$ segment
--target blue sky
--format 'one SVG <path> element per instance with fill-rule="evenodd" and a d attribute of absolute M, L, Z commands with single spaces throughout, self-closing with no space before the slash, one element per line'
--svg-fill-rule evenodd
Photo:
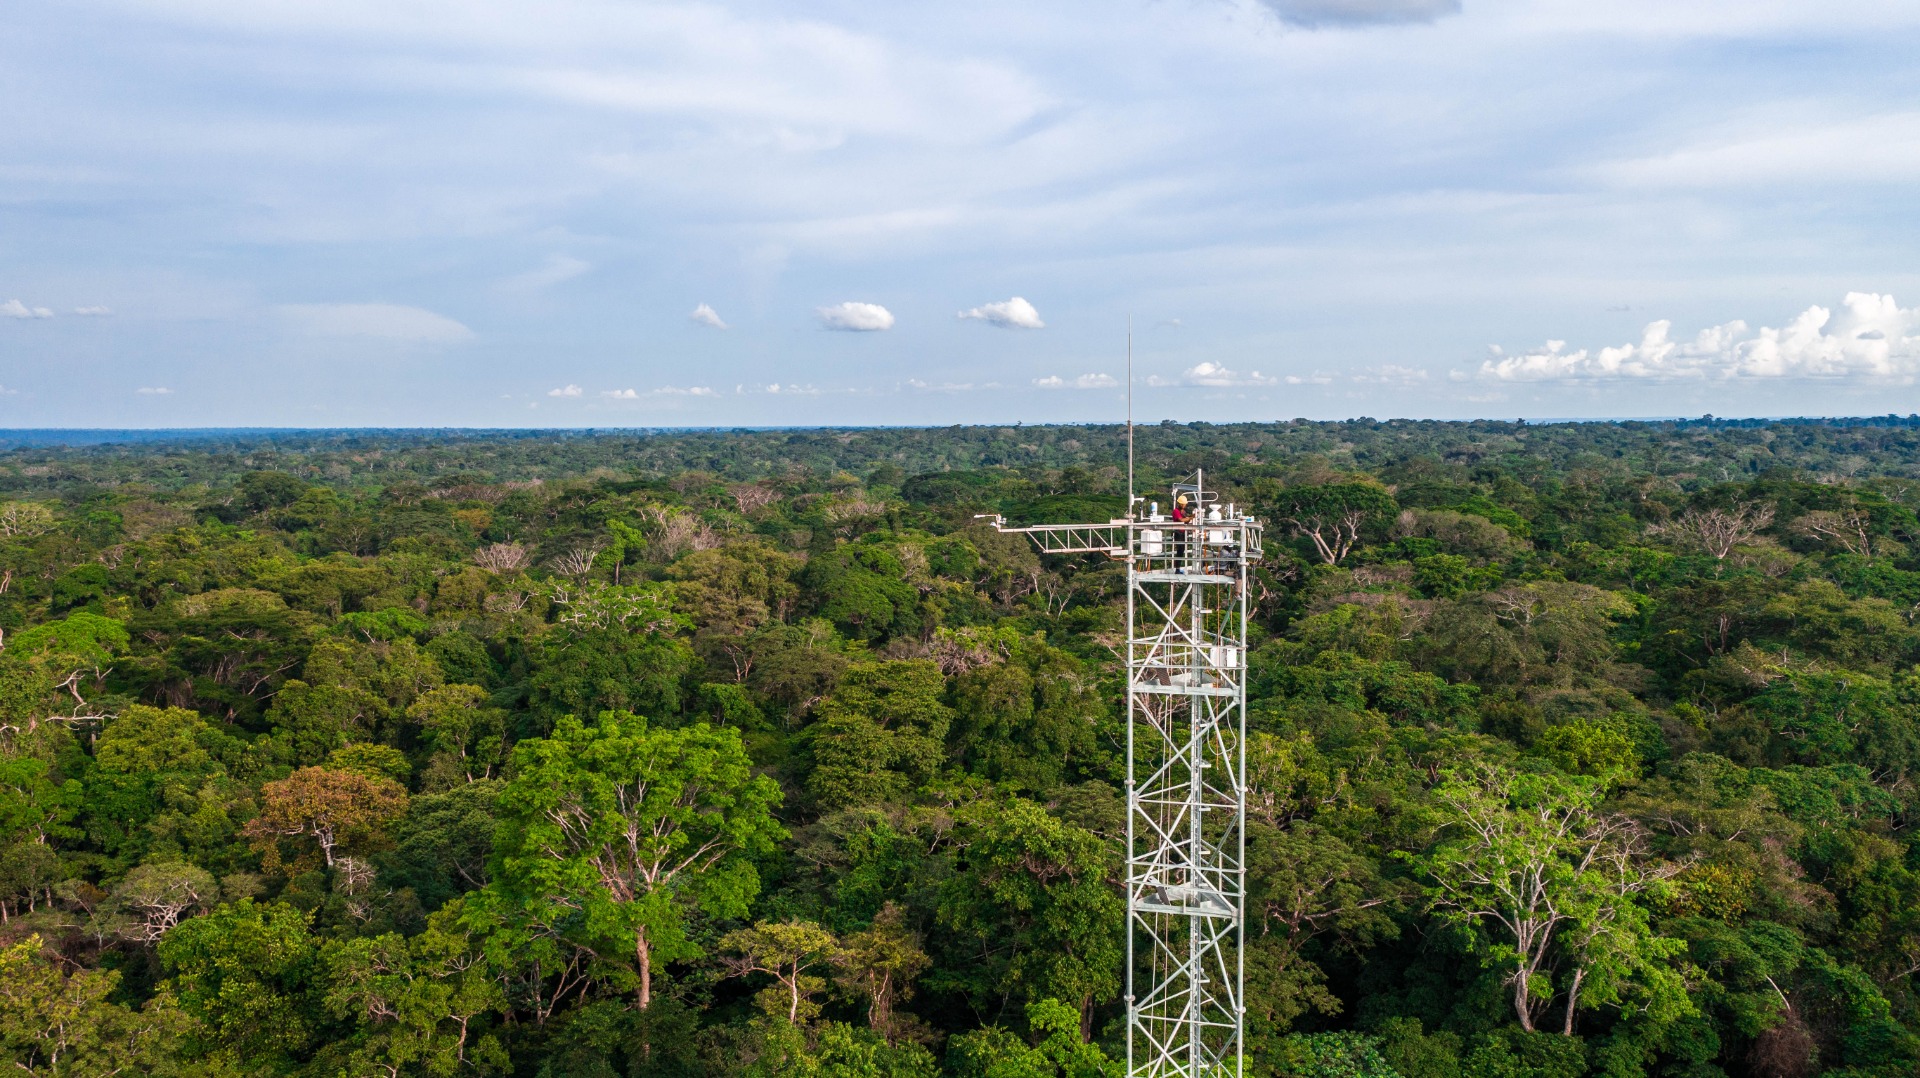
<path fill-rule="evenodd" d="M 1920 411 L 1920 4 L 1855 0 L 1123 0 L 948 4 L 437 0 L 65 0 L 13 7 L 0 37 L 0 426 L 643 425 L 1037 422 L 1120 418 L 1126 319 L 1133 323 L 1139 417 L 1188 419 L 1844 414 Z"/>

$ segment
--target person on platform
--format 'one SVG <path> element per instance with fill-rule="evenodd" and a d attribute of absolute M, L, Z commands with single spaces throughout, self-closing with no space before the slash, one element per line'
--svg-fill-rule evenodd
<path fill-rule="evenodd" d="M 1184 568 L 1187 561 L 1189 524 L 1194 516 L 1187 493 L 1180 493 L 1175 498 L 1172 510 L 1174 553 L 1177 572 Z"/>

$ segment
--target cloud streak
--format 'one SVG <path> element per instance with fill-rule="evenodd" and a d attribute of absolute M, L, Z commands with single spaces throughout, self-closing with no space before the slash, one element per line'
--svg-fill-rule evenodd
<path fill-rule="evenodd" d="M 1262 4 L 1284 22 L 1306 28 L 1355 27 L 1408 23 L 1429 23 L 1440 17 L 1459 13 L 1462 8 L 1461 0 L 1259 0 Z"/>
<path fill-rule="evenodd" d="M 563 254 L 552 254 L 536 269 L 507 278 L 501 284 L 502 289 L 514 292 L 538 292 L 583 275 L 593 268 L 592 264 L 578 258 Z"/>
<path fill-rule="evenodd" d="M 1847 293 L 1838 311 L 1814 305 L 1780 328 L 1751 329 L 1738 320 L 1700 330 L 1691 340 L 1674 341 L 1670 319 L 1648 323 L 1639 341 L 1615 346 L 1568 351 L 1565 340 L 1548 340 L 1543 347 L 1512 356 L 1496 347 L 1477 372 L 1481 379 L 1509 382 L 1601 381 L 1643 380 L 1838 379 L 1910 382 L 1920 375 L 1920 308 L 1901 308 L 1891 294 Z"/>
<path fill-rule="evenodd" d="M 382 303 L 348 303 L 344 304 L 301 304 L 280 306 L 277 311 L 300 331 L 316 336 L 357 337 L 416 343 L 452 343 L 472 339 L 475 335 L 467 326 L 455 320 L 419 307 Z"/>
<path fill-rule="evenodd" d="M 696 324 L 715 329 L 725 330 L 729 328 L 728 324 L 720 317 L 713 307 L 703 302 L 697 305 L 688 315 L 689 319 Z"/>

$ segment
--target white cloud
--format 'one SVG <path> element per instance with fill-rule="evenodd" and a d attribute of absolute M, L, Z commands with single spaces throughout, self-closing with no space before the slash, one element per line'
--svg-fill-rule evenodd
<path fill-rule="evenodd" d="M 1496 347 L 1479 369 L 1480 377 L 1499 381 L 1741 379 L 1807 378 L 1912 381 L 1920 372 L 1920 308 L 1900 308 L 1891 294 L 1847 293 L 1839 313 L 1814 305 L 1782 327 L 1751 331 L 1743 320 L 1702 329 L 1691 341 L 1672 341 L 1668 319 L 1649 323 L 1638 343 L 1568 352 L 1566 341 L 1548 340 L 1543 348 L 1512 356 Z"/>
<path fill-rule="evenodd" d="M 1357 372 L 1352 377 L 1353 382 L 1365 384 L 1382 384 L 1405 385 L 1416 384 L 1427 381 L 1430 373 L 1424 369 L 1417 369 L 1395 364 L 1385 364 L 1380 366 L 1367 368 Z"/>
<path fill-rule="evenodd" d="M 94 317 L 104 317 L 112 314 L 111 309 L 105 306 L 85 306 L 74 308 L 71 313 L 77 316 Z"/>
<path fill-rule="evenodd" d="M 697 324 L 723 330 L 730 327 L 708 303 L 701 302 L 690 313 L 688 317 Z"/>
<path fill-rule="evenodd" d="M 171 395 L 173 390 L 166 387 L 140 387 L 135 392 L 140 395 L 159 396 Z"/>
<path fill-rule="evenodd" d="M 1002 328 L 1027 329 L 1042 329 L 1045 325 L 1034 306 L 1022 297 L 1016 296 L 1008 300 L 989 303 L 960 312 L 957 317 L 964 320 L 980 320 Z"/>
<path fill-rule="evenodd" d="M 632 388 L 600 391 L 600 397 L 619 400 L 636 400 L 652 397 L 677 396 L 700 397 L 712 397 L 717 395 L 713 389 L 703 386 L 685 387 L 663 386 L 647 391 L 638 391 Z"/>
<path fill-rule="evenodd" d="M 580 397 L 583 393 L 582 387 L 576 384 L 569 384 L 549 390 L 547 395 L 551 397 Z"/>
<path fill-rule="evenodd" d="M 1333 376 L 1320 372 L 1316 372 L 1310 375 L 1288 375 L 1283 380 L 1285 385 L 1324 385 L 1333 383 Z"/>
<path fill-rule="evenodd" d="M 53 312 L 49 308 L 41 307 L 28 307 L 16 298 L 0 304 L 0 317 L 19 319 L 44 319 L 53 317 Z"/>
<path fill-rule="evenodd" d="M 1210 361 L 1205 361 L 1184 371 L 1177 380 L 1169 380 L 1155 376 L 1148 378 L 1148 384 L 1154 386 L 1180 386 L 1216 388 L 1223 387 L 1267 386 L 1278 384 L 1279 379 L 1266 376 L 1258 371 L 1242 374 Z"/>
<path fill-rule="evenodd" d="M 1110 375 L 1102 373 L 1088 373 L 1069 379 L 1058 376 L 1050 376 L 1032 380 L 1035 387 L 1046 389 L 1099 389 L 1116 388 L 1121 384 L 1119 380 Z"/>
<path fill-rule="evenodd" d="M 894 315 L 884 307 L 876 304 L 852 301 L 848 301 L 834 306 L 818 308 L 817 314 L 823 326 L 830 330 L 865 332 L 888 330 L 895 324 Z"/>
<path fill-rule="evenodd" d="M 508 278 L 500 283 L 501 288 L 508 291 L 530 292 L 543 290 L 586 273 L 593 268 L 592 264 L 578 258 L 563 254 L 552 254 L 539 267 Z"/>
<path fill-rule="evenodd" d="M 470 329 L 458 321 L 419 307 L 381 303 L 353 303 L 349 304 L 301 304 L 280 306 L 279 312 L 304 332 L 324 336 L 350 336 L 425 343 L 447 343 L 471 339 L 474 335 Z"/>

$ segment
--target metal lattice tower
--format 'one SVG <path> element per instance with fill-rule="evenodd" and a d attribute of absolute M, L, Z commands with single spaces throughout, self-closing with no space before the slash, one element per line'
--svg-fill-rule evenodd
<path fill-rule="evenodd" d="M 1241 1078 L 1243 1064 L 1245 876 L 1245 671 L 1249 573 L 1261 556 L 1262 526 L 1232 505 L 1220 505 L 1197 472 L 1189 482 L 1173 485 L 1165 505 L 1137 498 L 1127 517 L 1097 524 L 1009 526 L 998 516 L 991 519 L 998 530 L 1028 534 L 1043 553 L 1102 553 L 1127 563 L 1128 833 L 1126 880 L 1129 928 L 1127 953 L 1128 1075 L 1140 1078 Z M 1172 500 L 1183 495 L 1191 502 L 1191 522 L 1171 521 Z"/>

